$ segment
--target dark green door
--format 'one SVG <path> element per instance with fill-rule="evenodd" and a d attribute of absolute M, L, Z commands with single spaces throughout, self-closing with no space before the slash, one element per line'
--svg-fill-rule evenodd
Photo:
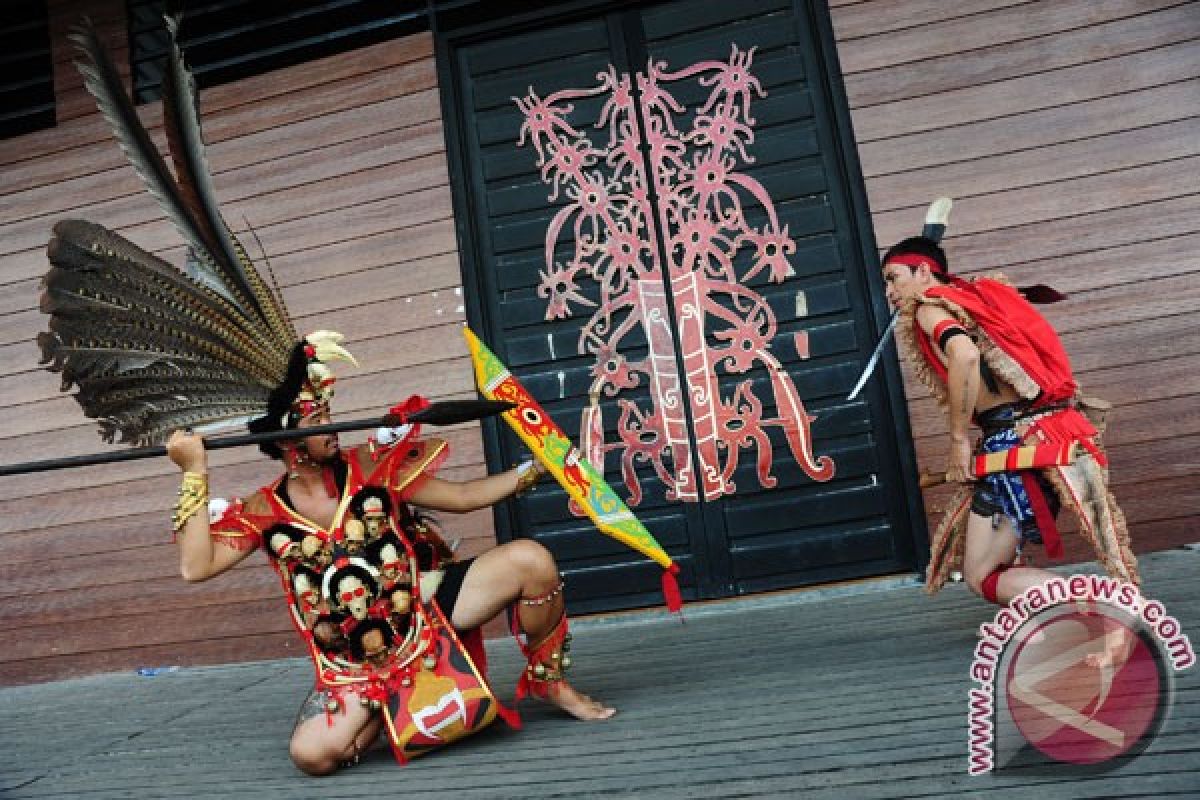
<path fill-rule="evenodd" d="M 712 598 L 902 570 L 915 566 L 919 520 L 904 502 L 900 462 L 912 460 L 905 423 L 894 418 L 898 399 L 880 380 L 856 403 L 843 400 L 871 349 L 882 309 L 866 288 L 872 248 L 837 118 L 820 33 L 808 8 L 788 2 L 677 1 L 640 5 L 565 4 L 536 17 L 485 22 L 439 33 L 439 50 L 470 323 L 593 460 L 603 459 L 607 478 L 680 565 L 686 598 Z M 569 598 L 577 611 L 657 603 L 657 567 L 593 531 L 587 520 L 572 516 L 561 491 L 542 489 L 497 516 L 501 537 L 534 536 L 554 550 L 569 576 Z M 516 438 L 494 427 L 487 430 L 489 463 L 496 468 L 521 458 Z"/>

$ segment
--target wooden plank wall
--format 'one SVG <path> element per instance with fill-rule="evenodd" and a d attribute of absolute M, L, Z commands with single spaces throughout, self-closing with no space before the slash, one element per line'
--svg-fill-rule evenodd
<path fill-rule="evenodd" d="M 1159 0 L 959 0 L 831 0 L 832 15 L 878 240 L 885 244 L 916 230 L 927 199 L 945 192 L 959 200 L 947 244 L 956 267 L 967 273 L 1002 269 L 1019 282 L 1050 282 L 1072 293 L 1073 301 L 1051 309 L 1087 389 L 1117 404 L 1109 437 L 1115 486 L 1142 550 L 1195 539 L 1196 459 L 1200 428 L 1194 375 L 1200 367 L 1197 267 L 1200 147 L 1194 128 L 1200 109 L 1200 3 Z M 462 301 L 431 37 L 419 35 L 203 91 L 202 104 L 216 186 L 232 226 L 244 232 L 247 218 L 263 240 L 300 329 L 342 329 L 364 369 L 344 375 L 338 405 L 343 416 L 362 414 L 417 390 L 439 399 L 471 395 L 471 375 L 458 333 Z M 257 555 L 220 581 L 192 586 L 181 582 L 166 523 L 178 478 L 166 461 L 0 480 L 0 621 L 15 634 L 0 654 L 0 685 L 155 664 L 227 662 L 294 654 L 297 646 L 272 577 Z M 0 435 L 6 462 L 87 452 L 98 447 L 93 427 L 36 362 L 37 292 L 50 226 L 73 215 L 99 221 L 178 263 L 181 240 L 147 196 L 82 89 L 65 40 L 66 28 L 86 11 L 124 62 L 125 28 L 120 0 L 51 0 L 59 126 L 0 143 Z M 274 468 L 252 452 L 223 452 L 214 457 L 214 489 L 223 494 L 246 492 L 272 476 Z M 943 459 L 942 421 L 922 389 L 908 382 L 920 466 L 935 469 Z M 484 472 L 478 431 L 467 427 L 451 431 L 450 477 L 471 477 Z M 486 511 L 447 521 L 469 554 L 492 543 L 491 515 Z M 152 130 L 158 129 L 158 108 L 140 111 Z"/>
<path fill-rule="evenodd" d="M 366 416 L 416 391 L 441 399 L 473 396 L 472 374 L 458 328 L 464 317 L 431 35 L 422 34 L 203 91 L 201 101 L 216 189 L 230 223 L 240 233 L 250 221 L 265 246 L 300 331 L 330 328 L 344 332 L 363 369 L 343 368 L 337 406 L 341 417 Z M 284 610 L 275 576 L 257 553 L 232 573 L 204 585 L 182 582 L 167 522 L 179 478 L 172 464 L 161 460 L 0 479 L 0 623 L 10 634 L 0 652 L 0 685 L 145 665 L 216 663 L 296 654 L 299 641 Z M 121 62 L 127 62 L 123 5 L 119 0 L 51 3 L 60 123 L 53 129 L 0 142 L 0 441 L 5 463 L 88 452 L 102 446 L 94 427 L 59 389 L 57 377 L 38 368 L 34 337 L 45 325 L 36 308 L 45 245 L 54 221 L 80 216 L 104 224 L 175 263 L 181 263 L 181 240 L 140 184 L 87 96 L 73 67 L 64 31 L 83 13 L 89 13 Z M 254 449 L 216 453 L 212 481 L 215 495 L 244 494 L 279 473 Z M 449 430 L 452 453 L 446 475 L 473 478 L 484 471 L 478 426 Z M 444 521 L 469 555 L 494 541 L 491 514 L 487 511 Z M 153 104 L 140 112 L 162 147 L 159 108 Z"/>
<path fill-rule="evenodd" d="M 879 246 L 918 232 L 925 203 L 944 193 L 957 199 L 946 244 L 953 268 L 966 275 L 1002 270 L 1017 283 L 1047 282 L 1071 294 L 1070 300 L 1045 311 L 1061 332 L 1084 390 L 1115 403 L 1107 438 L 1114 490 L 1128 517 L 1138 550 L 1160 549 L 1199 539 L 1195 526 L 1200 490 L 1200 381 L 1200 221 L 1200 3 L 1175 0 L 958 0 L 830 0 L 831 14 Z M 920 467 L 932 471 L 945 464 L 944 420 L 923 388 L 905 376 Z M 935 511 L 946 495 L 935 491 L 926 496 L 926 506 Z M 1070 560 L 1089 557 L 1075 546 Z"/>

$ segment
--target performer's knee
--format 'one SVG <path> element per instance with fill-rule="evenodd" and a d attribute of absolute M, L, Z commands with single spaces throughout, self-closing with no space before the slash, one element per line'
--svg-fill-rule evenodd
<path fill-rule="evenodd" d="M 340 764 L 325 748 L 318 746 L 300 737 L 293 737 L 289 746 L 289 755 L 296 767 L 310 776 L 324 776 L 334 773 Z"/>
<path fill-rule="evenodd" d="M 553 556 L 544 546 L 532 539 L 518 539 L 506 545 L 508 556 L 513 566 L 523 574 L 533 578 L 556 579 L 558 574 L 557 566 Z"/>

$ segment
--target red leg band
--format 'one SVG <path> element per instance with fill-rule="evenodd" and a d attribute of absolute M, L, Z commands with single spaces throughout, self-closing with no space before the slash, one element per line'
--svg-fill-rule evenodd
<path fill-rule="evenodd" d="M 983 579 L 980 585 L 982 595 L 991 603 L 999 605 L 998 594 L 998 582 L 1002 573 L 1009 568 L 1007 565 L 1000 565 Z"/>
<path fill-rule="evenodd" d="M 564 673 L 570 665 L 570 659 L 566 652 L 570 649 L 567 615 L 563 613 L 555 627 L 536 645 L 523 645 L 518 638 L 518 643 L 527 660 L 527 664 L 518 683 L 516 694 L 517 701 L 530 694 L 542 698 L 556 694 L 564 678 Z"/>

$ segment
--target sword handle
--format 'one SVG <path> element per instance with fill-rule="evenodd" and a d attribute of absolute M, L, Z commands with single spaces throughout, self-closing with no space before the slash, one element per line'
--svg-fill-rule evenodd
<path fill-rule="evenodd" d="M 947 478 L 945 473 L 927 472 L 922 472 L 919 477 L 919 488 L 926 489 L 935 487 L 947 482 Z"/>

